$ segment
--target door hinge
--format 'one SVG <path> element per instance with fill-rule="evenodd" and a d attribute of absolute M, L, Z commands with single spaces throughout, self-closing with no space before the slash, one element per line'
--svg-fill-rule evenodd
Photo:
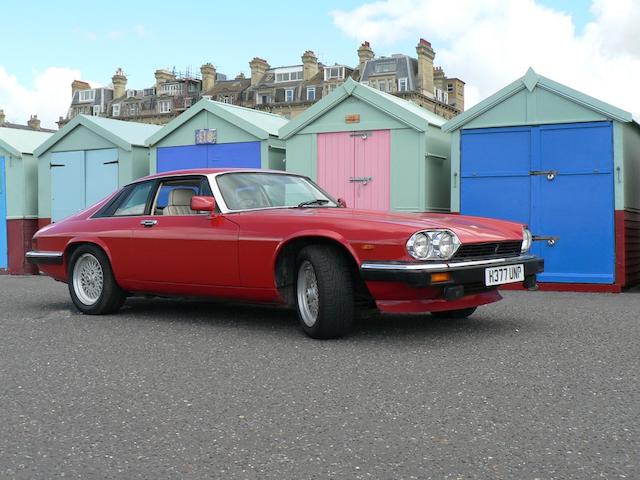
<path fill-rule="evenodd" d="M 63 167 L 67 165 L 63 164 L 54 164 L 50 163 L 49 166 L 50 168 Z"/>
<path fill-rule="evenodd" d="M 372 177 L 350 177 L 349 180 L 350 182 L 355 183 L 361 183 L 364 185 L 372 181 Z"/>
<path fill-rule="evenodd" d="M 367 138 L 372 136 L 372 132 L 370 131 L 355 131 L 350 134 L 351 137 L 359 137 L 363 139 L 364 140 L 368 139 Z"/>
<path fill-rule="evenodd" d="M 114 160 L 116 161 L 104 162 L 103 161 L 103 165 L 119 164 L 119 160 Z"/>

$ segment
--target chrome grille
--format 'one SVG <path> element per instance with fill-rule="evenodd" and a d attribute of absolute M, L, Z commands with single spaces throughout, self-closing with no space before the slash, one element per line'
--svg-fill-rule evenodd
<path fill-rule="evenodd" d="M 471 259 L 486 258 L 515 257 L 520 255 L 522 242 L 520 241 L 510 241 L 506 242 L 479 243 L 475 244 L 462 244 L 453 257 L 455 259 Z"/>

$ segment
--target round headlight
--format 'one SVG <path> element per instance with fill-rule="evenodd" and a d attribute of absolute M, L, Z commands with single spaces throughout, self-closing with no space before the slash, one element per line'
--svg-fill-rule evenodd
<path fill-rule="evenodd" d="M 432 242 L 430 238 L 425 234 L 420 232 L 415 234 L 408 240 L 407 245 L 407 250 L 410 255 L 415 258 L 419 260 L 423 260 L 429 258 L 432 252 L 433 248 Z"/>
<path fill-rule="evenodd" d="M 528 228 L 524 227 L 523 230 L 523 240 L 521 250 L 522 254 L 528 252 L 531 247 L 532 243 L 532 235 Z"/>
<path fill-rule="evenodd" d="M 446 232 L 441 232 L 434 236 L 434 245 L 438 251 L 440 257 L 446 259 L 452 256 L 456 248 L 453 235 L 445 231 Z"/>

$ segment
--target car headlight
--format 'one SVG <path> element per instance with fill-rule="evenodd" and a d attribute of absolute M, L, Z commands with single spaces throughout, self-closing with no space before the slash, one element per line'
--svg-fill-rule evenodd
<path fill-rule="evenodd" d="M 532 235 L 528 228 L 524 227 L 523 228 L 523 240 L 521 250 L 522 254 L 528 252 L 531 247 L 532 243 Z"/>
<path fill-rule="evenodd" d="M 461 243 L 455 233 L 447 230 L 436 230 L 434 231 L 423 231 L 415 233 L 409 239 L 406 244 L 407 251 L 412 257 L 418 260 L 449 259 L 454 255 Z"/>

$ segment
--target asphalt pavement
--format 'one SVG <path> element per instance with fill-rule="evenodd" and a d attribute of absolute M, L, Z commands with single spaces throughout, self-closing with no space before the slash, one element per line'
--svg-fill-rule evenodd
<path fill-rule="evenodd" d="M 384 316 L 358 321 L 350 338 L 333 341 L 316 341 L 303 336 L 293 312 L 277 308 L 251 307 L 216 302 L 130 299 L 119 314 L 101 317 L 82 316 L 73 309 L 65 285 L 44 277 L 0 277 L 0 479 L 106 478 L 193 479 L 601 479 L 640 479 L 640 293 L 598 294 L 507 292 L 503 301 L 480 309 L 468 320 L 442 320 L 426 316 Z"/>

